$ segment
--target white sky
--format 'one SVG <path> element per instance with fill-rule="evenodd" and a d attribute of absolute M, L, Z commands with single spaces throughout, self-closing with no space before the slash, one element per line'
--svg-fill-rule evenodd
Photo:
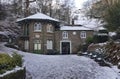
<path fill-rule="evenodd" d="M 82 8 L 83 3 L 88 0 L 75 0 L 75 4 L 77 8 Z"/>

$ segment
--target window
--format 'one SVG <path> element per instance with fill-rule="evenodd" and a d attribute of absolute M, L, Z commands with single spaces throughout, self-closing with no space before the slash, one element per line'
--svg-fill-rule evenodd
<path fill-rule="evenodd" d="M 84 31 L 83 30 L 80 34 L 81 39 L 82 38 L 86 38 L 86 32 Z"/>
<path fill-rule="evenodd" d="M 47 27 L 47 32 L 53 32 L 53 26 L 50 24 L 48 24 Z"/>
<path fill-rule="evenodd" d="M 26 24 L 24 28 L 24 35 L 27 35 L 25 36 L 29 35 L 29 24 Z"/>
<path fill-rule="evenodd" d="M 34 40 L 34 50 L 36 51 L 41 50 L 41 44 L 40 40 Z"/>
<path fill-rule="evenodd" d="M 34 31 L 36 32 L 40 32 L 42 30 L 42 26 L 41 23 L 35 23 L 34 26 Z"/>
<path fill-rule="evenodd" d="M 64 39 L 68 39 L 68 32 L 66 31 L 65 30 L 62 34 L 62 38 Z"/>
<path fill-rule="evenodd" d="M 24 47 L 25 50 L 29 50 L 29 41 L 27 40 L 25 40 Z"/>
<path fill-rule="evenodd" d="M 51 40 L 47 40 L 47 49 L 53 49 L 53 41 Z"/>

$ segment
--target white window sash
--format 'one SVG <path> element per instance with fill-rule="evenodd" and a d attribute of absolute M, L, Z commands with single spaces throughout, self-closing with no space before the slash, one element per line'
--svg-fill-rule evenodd
<path fill-rule="evenodd" d="M 41 32 L 42 28 L 42 25 L 39 23 L 35 23 L 34 26 L 34 32 Z"/>
<path fill-rule="evenodd" d="M 34 50 L 41 50 L 41 44 L 40 40 L 34 40 Z"/>
<path fill-rule="evenodd" d="M 52 25 L 48 24 L 47 27 L 47 32 L 51 32 L 52 34 L 53 30 Z"/>
<path fill-rule="evenodd" d="M 41 50 L 41 44 L 39 44 L 35 43 L 34 46 L 34 50 Z"/>
<path fill-rule="evenodd" d="M 29 41 L 27 39 L 24 44 L 25 44 L 25 50 L 29 50 Z"/>
<path fill-rule="evenodd" d="M 38 48 L 36 42 L 34 45 L 34 50 L 37 50 Z"/>
<path fill-rule="evenodd" d="M 62 34 L 62 38 L 64 39 L 68 39 L 68 32 L 64 31 Z"/>
<path fill-rule="evenodd" d="M 47 40 L 47 49 L 53 49 L 53 41 L 49 40 Z"/>
<path fill-rule="evenodd" d="M 41 50 L 41 44 L 38 44 L 38 50 Z"/>
<path fill-rule="evenodd" d="M 86 32 L 81 32 L 80 35 L 81 38 L 86 38 Z"/>

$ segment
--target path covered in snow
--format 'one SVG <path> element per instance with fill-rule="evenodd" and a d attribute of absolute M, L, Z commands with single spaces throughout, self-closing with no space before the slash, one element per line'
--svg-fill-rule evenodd
<path fill-rule="evenodd" d="M 2 46 L 0 46 L 1 47 L 3 48 L 0 49 L 1 53 L 2 51 L 9 52 L 17 51 L 19 53 L 23 55 L 24 63 L 24 64 L 26 67 L 27 73 L 28 73 L 27 75 L 29 79 L 31 78 L 34 79 L 117 79 L 118 75 L 117 71 L 113 70 L 112 68 L 104 67 L 99 66 L 97 63 L 90 59 L 85 57 L 74 55 L 44 55 L 32 54 L 23 52 L 9 48 Z"/>

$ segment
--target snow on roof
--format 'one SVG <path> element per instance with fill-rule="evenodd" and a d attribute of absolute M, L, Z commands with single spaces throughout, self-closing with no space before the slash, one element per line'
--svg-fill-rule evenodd
<path fill-rule="evenodd" d="M 107 28 L 101 27 L 97 27 L 99 31 L 100 30 L 105 30 Z"/>
<path fill-rule="evenodd" d="M 106 33 L 99 33 L 96 35 L 101 36 L 108 36 L 108 34 Z"/>
<path fill-rule="evenodd" d="M 60 30 L 92 30 L 92 29 L 81 26 L 64 26 L 60 27 Z"/>
<path fill-rule="evenodd" d="M 109 32 L 109 36 L 115 36 L 116 34 L 116 32 Z"/>
<path fill-rule="evenodd" d="M 58 20 L 51 17 L 42 13 L 36 13 L 36 14 L 26 17 L 27 18 L 18 19 L 17 22 L 25 20 L 30 20 L 28 19 L 34 20 L 32 19 L 41 20 L 48 20 L 60 22 Z"/>

